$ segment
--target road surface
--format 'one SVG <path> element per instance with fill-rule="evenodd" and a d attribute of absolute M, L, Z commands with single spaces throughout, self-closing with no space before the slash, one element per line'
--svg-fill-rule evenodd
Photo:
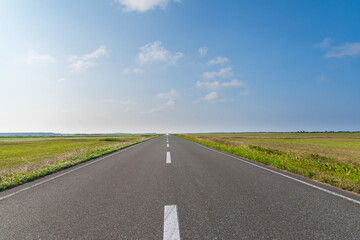
<path fill-rule="evenodd" d="M 93 160 L 46 177 L 0 193 L 0 239 L 360 239 L 360 200 L 359 196 L 255 163 L 213 150 L 192 142 L 171 135 L 156 138 L 99 159 Z"/>

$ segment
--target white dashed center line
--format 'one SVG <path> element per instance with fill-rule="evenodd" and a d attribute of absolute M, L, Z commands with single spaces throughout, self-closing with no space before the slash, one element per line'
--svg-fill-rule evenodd
<path fill-rule="evenodd" d="M 167 152 L 166 157 L 166 163 L 171 163 L 171 157 L 170 152 Z"/>
<path fill-rule="evenodd" d="M 177 206 L 175 205 L 166 205 L 164 208 L 164 223 L 163 240 L 180 240 L 179 221 L 178 222 Z"/>

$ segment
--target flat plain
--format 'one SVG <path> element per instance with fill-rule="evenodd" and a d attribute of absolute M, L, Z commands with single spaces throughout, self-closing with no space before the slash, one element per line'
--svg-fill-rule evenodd
<path fill-rule="evenodd" d="M 230 133 L 208 134 L 194 134 L 178 135 L 187 139 L 227 152 L 249 159 L 254 160 L 281 169 L 291 172 L 339 187 L 343 189 L 360 193 L 360 132 L 328 132 L 302 133 Z"/>
<path fill-rule="evenodd" d="M 155 135 L 97 135 L 93 136 L 77 136 L 55 137 L 0 137 L 0 190 L 17 185 L 65 168 L 75 165 L 79 163 L 102 155 L 145 140 Z"/>
<path fill-rule="evenodd" d="M 309 180 L 228 154 L 171 135 L 158 137 L 145 142 L 88 162 L 18 187 L 0 192 L 0 239 L 165 239 L 339 239 L 360 239 L 359 217 L 360 213 L 360 196 L 333 187 Z M 167 155 L 171 156 L 171 161 L 167 161 Z"/>

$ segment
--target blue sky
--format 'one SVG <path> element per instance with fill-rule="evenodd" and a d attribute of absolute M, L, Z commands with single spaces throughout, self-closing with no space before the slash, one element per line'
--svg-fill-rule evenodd
<path fill-rule="evenodd" d="M 47 131 L 69 133 L 158 132 L 270 131 L 360 130 L 360 1 L 303 1 L 177 0 L 90 0 L 68 1 L 14 0 L 0 2 L 0 132 Z"/>

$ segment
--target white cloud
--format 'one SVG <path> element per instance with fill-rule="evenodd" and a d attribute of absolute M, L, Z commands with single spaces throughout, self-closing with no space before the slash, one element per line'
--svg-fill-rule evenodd
<path fill-rule="evenodd" d="M 221 88 L 225 88 L 242 87 L 247 87 L 247 84 L 244 82 L 236 80 L 233 80 L 229 82 L 218 82 L 220 81 L 207 82 L 197 81 L 196 83 L 196 87 L 208 89 L 215 90 L 217 90 Z"/>
<path fill-rule="evenodd" d="M 217 92 L 213 91 L 206 95 L 206 96 L 202 99 L 208 102 L 215 103 L 232 102 L 235 100 L 231 99 L 221 99 L 219 98 L 219 94 Z"/>
<path fill-rule="evenodd" d="M 175 105 L 175 98 L 172 98 L 168 100 L 165 105 L 167 106 L 171 106 Z"/>
<path fill-rule="evenodd" d="M 216 101 L 218 98 L 218 93 L 216 92 L 212 92 L 208 94 L 204 97 L 204 100 L 211 102 Z"/>
<path fill-rule="evenodd" d="M 197 81 L 196 83 L 196 87 L 201 88 L 212 90 L 213 92 L 208 93 L 203 99 L 204 100 L 210 102 L 232 102 L 235 100 L 229 99 L 219 99 L 218 96 L 218 90 L 226 88 L 241 88 L 241 92 L 238 93 L 243 96 L 251 94 L 249 89 L 250 89 L 247 83 L 245 82 L 234 79 L 230 81 L 208 81 L 210 80 L 208 79 L 219 78 L 229 78 L 233 76 L 234 75 L 231 67 L 226 67 L 228 68 L 222 68 L 221 70 L 213 72 L 204 72 L 202 75 L 203 78 L 207 79 L 209 80 L 202 81 Z"/>
<path fill-rule="evenodd" d="M 196 87 L 201 88 L 203 88 L 215 90 L 220 88 L 220 83 L 217 81 L 209 82 L 205 82 L 197 81 L 196 83 Z"/>
<path fill-rule="evenodd" d="M 137 60 L 142 64 L 150 63 L 155 62 L 165 62 L 174 63 L 180 58 L 184 55 L 180 52 L 173 54 L 164 48 L 164 47 L 160 41 L 156 41 L 153 43 L 149 43 L 141 47 L 138 55 Z"/>
<path fill-rule="evenodd" d="M 163 105 L 158 108 L 152 109 L 151 112 L 160 112 L 170 107 L 175 105 L 176 103 L 176 97 L 180 96 L 179 95 L 178 92 L 177 92 L 173 89 L 172 89 L 168 92 L 164 93 L 160 93 L 156 95 L 157 97 L 158 98 L 167 100 L 167 102 Z"/>
<path fill-rule="evenodd" d="M 165 93 L 161 93 L 157 94 L 157 97 L 163 99 L 171 99 L 176 97 L 180 95 L 173 89 L 172 88 L 169 92 Z"/>
<path fill-rule="evenodd" d="M 82 71 L 92 66 L 96 65 L 96 64 L 93 60 L 102 56 L 107 55 L 106 47 L 102 45 L 99 48 L 88 54 L 86 54 L 82 56 L 70 56 L 68 60 L 69 60 L 70 64 L 69 66 L 71 71 L 74 72 Z"/>
<path fill-rule="evenodd" d="M 202 75 L 202 77 L 206 79 L 221 78 L 227 78 L 233 76 L 232 68 L 230 67 L 226 67 L 228 68 L 223 68 L 217 72 L 204 72 Z"/>
<path fill-rule="evenodd" d="M 36 63 L 55 63 L 56 61 L 57 60 L 53 57 L 47 54 L 38 54 L 34 51 L 30 51 L 26 59 L 27 63 L 31 64 Z"/>
<path fill-rule="evenodd" d="M 88 60 L 92 59 L 97 58 L 99 57 L 107 54 L 106 47 L 102 45 L 97 49 L 92 52 L 92 53 L 84 55 L 83 58 L 84 60 Z"/>
<path fill-rule="evenodd" d="M 82 71 L 92 66 L 96 65 L 97 64 L 91 61 L 78 60 L 70 64 L 70 66 L 69 66 L 71 71 L 73 72 L 77 72 Z"/>
<path fill-rule="evenodd" d="M 315 47 L 324 48 L 328 48 L 332 47 L 332 45 L 333 39 L 331 38 L 325 38 L 323 41 L 314 45 Z"/>
<path fill-rule="evenodd" d="M 208 48 L 204 47 L 200 48 L 199 47 L 198 52 L 200 56 L 205 56 L 207 54 L 208 50 Z"/>
<path fill-rule="evenodd" d="M 142 69 L 138 68 L 132 68 L 134 69 L 130 68 L 124 68 L 122 72 L 126 74 L 138 74 L 142 73 Z"/>
<path fill-rule="evenodd" d="M 229 82 L 224 82 L 223 81 L 222 86 L 227 88 L 236 87 L 245 87 L 248 85 L 244 82 L 236 80 L 233 80 Z"/>
<path fill-rule="evenodd" d="M 351 57 L 360 56 L 360 42 L 345 43 L 341 45 L 337 46 L 333 46 L 332 43 L 332 39 L 330 38 L 325 38 L 322 42 L 315 45 L 317 47 L 322 48 L 326 50 L 325 57 L 328 58 L 334 58 Z"/>
<path fill-rule="evenodd" d="M 58 82 L 64 82 L 65 80 L 65 78 L 61 78 L 56 81 Z"/>
<path fill-rule="evenodd" d="M 338 58 L 352 56 L 359 56 L 360 54 L 360 42 L 354 42 L 352 43 L 346 43 L 340 46 L 334 47 L 330 50 L 327 52 L 325 56 L 328 58 Z"/>
<path fill-rule="evenodd" d="M 134 11 L 145 12 L 152 9 L 156 7 L 165 8 L 172 0 L 117 0 L 117 2 L 121 4 L 123 6 L 123 10 L 126 11 Z M 180 2 L 180 0 L 173 0 L 175 2 Z"/>
<path fill-rule="evenodd" d="M 225 57 L 220 57 L 220 56 L 216 58 L 208 61 L 207 64 L 208 65 L 223 64 L 229 62 L 229 59 Z"/>

